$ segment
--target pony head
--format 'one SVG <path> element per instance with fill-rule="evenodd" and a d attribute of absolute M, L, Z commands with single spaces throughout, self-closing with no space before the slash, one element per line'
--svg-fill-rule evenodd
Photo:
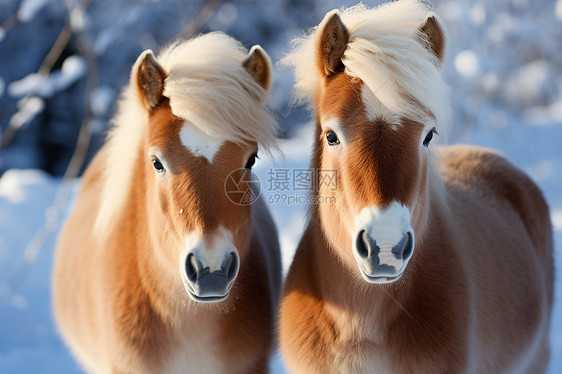
<path fill-rule="evenodd" d="M 389 283 L 400 278 L 414 252 L 416 241 L 424 235 L 429 195 L 428 183 L 433 179 L 431 142 L 436 134 L 445 135 L 448 118 L 447 91 L 439 72 L 444 50 L 444 39 L 441 27 L 424 5 L 416 1 L 398 1 L 373 9 L 361 5 L 342 11 L 330 11 L 324 19 L 285 61 L 295 67 L 297 80 L 296 87 L 301 97 L 308 100 L 316 113 L 316 129 L 314 166 L 323 169 L 335 170 L 337 174 L 337 189 L 320 183 L 318 192 L 322 197 L 330 196 L 334 204 L 318 204 L 318 216 L 327 238 L 338 257 L 369 283 Z"/>
<path fill-rule="evenodd" d="M 226 195 L 225 182 L 233 172 L 237 172 L 239 183 L 251 184 L 250 170 L 256 159 L 259 145 L 270 147 L 275 143 L 276 124 L 264 106 L 269 91 L 271 66 L 269 58 L 261 47 L 255 46 L 248 52 L 240 43 L 221 33 L 213 33 L 173 44 L 157 57 L 149 50 L 142 53 L 132 68 L 130 91 L 121 107 L 113 137 L 112 151 L 124 152 L 123 146 L 128 142 L 138 142 L 138 151 L 133 162 L 137 164 L 142 172 L 127 179 L 145 186 L 144 198 L 140 203 L 146 205 L 146 232 L 155 262 L 177 286 L 181 280 L 190 298 L 199 302 L 213 302 L 225 300 L 234 284 L 240 267 L 243 263 L 251 229 L 251 207 L 232 200 Z M 113 170 L 114 178 L 118 178 L 119 170 Z M 120 189 L 114 180 L 110 186 Z M 117 140 L 129 137 L 127 141 Z"/>

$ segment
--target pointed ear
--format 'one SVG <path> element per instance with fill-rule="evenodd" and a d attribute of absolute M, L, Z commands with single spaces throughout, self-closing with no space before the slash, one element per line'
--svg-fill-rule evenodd
<path fill-rule="evenodd" d="M 133 67 L 132 74 L 132 81 L 136 88 L 139 99 L 141 102 L 149 112 L 157 106 L 162 98 L 163 95 L 164 81 L 167 75 L 163 68 L 157 62 L 151 50 L 145 50 L 138 58 Z"/>
<path fill-rule="evenodd" d="M 337 10 L 334 10 L 326 15 L 324 20 L 322 23 L 324 24 L 320 36 L 319 55 L 321 71 L 327 76 L 337 73 L 342 72 L 345 68 L 342 61 L 349 39 L 349 33 L 342 21 Z"/>
<path fill-rule="evenodd" d="M 271 78 L 271 70 L 272 70 L 270 58 L 262 47 L 258 45 L 254 45 L 250 50 L 247 57 L 242 63 L 243 66 L 258 83 L 267 91 L 269 91 Z"/>
<path fill-rule="evenodd" d="M 419 30 L 421 33 L 425 35 L 428 49 L 433 52 L 438 59 L 441 67 L 443 62 L 445 49 L 445 38 L 443 30 L 440 24 L 433 15 L 428 17 L 424 23 Z"/>

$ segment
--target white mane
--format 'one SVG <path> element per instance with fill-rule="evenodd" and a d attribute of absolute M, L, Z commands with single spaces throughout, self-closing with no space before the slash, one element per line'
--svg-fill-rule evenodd
<path fill-rule="evenodd" d="M 236 40 L 222 33 L 216 32 L 202 35 L 186 41 L 179 41 L 166 48 L 158 55 L 157 60 L 168 74 L 164 84 L 164 96 L 168 97 L 173 114 L 187 120 L 211 137 L 238 142 L 255 141 L 266 149 L 276 149 L 277 124 L 265 107 L 269 92 L 259 85 L 241 64 L 249 52 Z M 105 148 L 105 177 L 99 212 L 94 227 L 95 232 L 103 233 L 114 217 L 122 208 L 128 195 L 134 177 L 133 173 L 139 147 L 147 133 L 148 118 L 135 90 L 136 83 L 130 83 L 122 95 Z"/>
<path fill-rule="evenodd" d="M 346 74 L 361 79 L 370 90 L 387 108 L 401 116 L 423 123 L 429 118 L 422 108 L 428 109 L 435 117 L 436 126 L 441 138 L 446 138 L 450 117 L 450 108 L 448 98 L 448 89 L 444 83 L 439 71 L 437 58 L 421 43 L 426 36 L 418 31 L 431 13 L 425 4 L 417 0 L 401 0 L 370 9 L 362 4 L 346 9 L 340 10 L 340 16 L 350 35 L 348 46 L 342 59 Z M 297 99 L 315 105 L 317 92 L 324 78 L 318 63 L 320 32 L 333 12 L 329 12 L 320 25 L 312 29 L 307 37 L 296 40 L 296 49 L 281 62 L 295 68 Z"/>

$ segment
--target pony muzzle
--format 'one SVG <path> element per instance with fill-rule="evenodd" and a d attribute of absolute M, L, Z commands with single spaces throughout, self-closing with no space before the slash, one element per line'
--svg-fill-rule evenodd
<path fill-rule="evenodd" d="M 197 252 L 192 252 L 187 255 L 184 268 L 182 272 L 184 284 L 188 294 L 193 301 L 207 303 L 224 301 L 228 296 L 238 273 L 240 261 L 239 256 L 236 250 L 227 251 L 218 269 L 212 270 L 207 264 L 204 258 Z"/>
<path fill-rule="evenodd" d="M 352 247 L 355 259 L 362 277 L 368 282 L 376 284 L 393 282 L 399 279 L 403 273 L 413 253 L 415 245 L 415 239 L 414 232 L 410 225 L 410 214 L 408 209 L 400 204 L 394 203 L 382 211 L 375 207 L 364 208 L 358 217 L 354 239 Z"/>
<path fill-rule="evenodd" d="M 374 239 L 367 234 L 364 229 L 357 235 L 354 247 L 354 254 L 362 276 L 368 283 L 390 283 L 395 281 L 400 278 L 413 252 L 414 246 L 414 236 L 413 231 L 406 232 L 398 243 L 390 248 L 381 248 Z"/>

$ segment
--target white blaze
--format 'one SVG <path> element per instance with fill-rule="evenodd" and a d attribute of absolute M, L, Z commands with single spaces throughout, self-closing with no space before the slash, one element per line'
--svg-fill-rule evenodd
<path fill-rule="evenodd" d="M 187 120 L 180 131 L 180 139 L 183 145 L 193 154 L 198 157 L 204 157 L 211 162 L 216 154 L 223 144 L 224 140 L 213 138 L 189 122 Z"/>

